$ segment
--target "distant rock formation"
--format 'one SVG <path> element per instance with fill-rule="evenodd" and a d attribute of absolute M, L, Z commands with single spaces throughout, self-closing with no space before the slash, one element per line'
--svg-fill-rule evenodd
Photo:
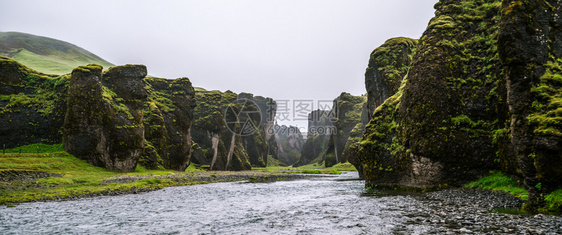
<path fill-rule="evenodd" d="M 318 162 L 324 162 L 326 150 L 330 136 L 337 131 L 333 123 L 336 119 L 336 114 L 331 110 L 314 110 L 308 116 L 308 128 L 307 137 L 301 151 L 301 156 L 298 162 L 297 162 L 292 166 L 301 166 Z"/>
<path fill-rule="evenodd" d="M 208 91 L 201 89 L 196 92 L 196 98 L 198 102 L 194 115 L 195 119 L 192 132 L 193 140 L 196 144 L 194 150 L 193 161 L 204 165 L 208 165 L 211 170 L 249 170 L 253 166 L 266 167 L 268 155 L 277 158 L 277 142 L 273 133 L 267 130 L 273 127 L 276 105 L 272 99 L 245 93 L 238 95 L 232 92 Z M 228 114 L 229 110 L 233 110 L 235 115 L 248 115 L 249 119 L 231 120 Z M 230 124 L 225 124 L 225 118 Z M 240 110 L 245 112 L 240 114 Z"/>
<path fill-rule="evenodd" d="M 274 125 L 274 131 L 278 144 L 278 160 L 288 166 L 295 164 L 301 157 L 301 152 L 305 141 L 304 140 L 303 136 L 298 127 L 293 126 L 279 125 Z"/>

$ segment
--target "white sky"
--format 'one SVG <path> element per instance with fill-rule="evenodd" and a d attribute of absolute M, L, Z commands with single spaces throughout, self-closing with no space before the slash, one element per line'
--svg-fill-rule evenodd
<path fill-rule="evenodd" d="M 66 0 L 0 0 L 0 32 L 15 31 L 50 37 L 75 44 L 117 65 L 126 64 L 146 64 L 151 75 L 168 78 L 189 77 L 194 86 L 212 90 L 247 92 L 280 100 L 311 100 L 315 102 L 335 99 L 342 91 L 357 95 L 365 94 L 364 75 L 371 51 L 390 38 L 401 36 L 419 38 L 434 14 L 433 6 L 438 0 L 211 0 L 163 0 L 159 1 L 137 0 L 104 0 L 88 1 Z M 279 123 L 306 126 L 306 121 L 297 122 L 292 119 Z"/>

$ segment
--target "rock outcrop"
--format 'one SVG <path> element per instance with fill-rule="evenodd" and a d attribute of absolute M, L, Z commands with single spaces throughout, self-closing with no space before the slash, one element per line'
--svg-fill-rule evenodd
<path fill-rule="evenodd" d="M 244 94 L 240 96 L 230 91 L 225 92 L 213 91 L 206 91 L 202 89 L 196 92 L 196 98 L 198 102 L 194 115 L 195 119 L 192 132 L 194 142 L 197 144 L 194 150 L 193 161 L 204 165 L 208 165 L 211 170 L 250 170 L 253 163 L 254 166 L 266 166 L 268 153 L 271 149 L 269 143 L 272 137 L 266 133 L 264 127 L 270 120 L 261 113 L 268 110 L 260 107 L 261 101 L 266 102 L 271 102 L 270 99 L 262 98 L 258 98 L 259 102 L 254 101 L 255 97 L 250 94 Z M 274 113 L 275 110 L 269 110 Z"/>
<path fill-rule="evenodd" d="M 459 186 L 494 169 L 521 176 L 529 193 L 529 206 L 532 210 L 540 203 L 542 195 L 562 186 L 561 123 L 560 101 L 562 84 L 561 79 L 562 34 L 560 26 L 561 3 L 557 1 L 493 1 L 478 1 L 442 0 L 435 5 L 436 13 L 416 46 L 411 47 L 415 51 L 397 92 L 389 97 L 375 109 L 361 142 L 352 146 L 350 153 L 358 159 L 364 170 L 367 186 L 380 187 L 428 189 L 449 186 Z M 398 64 L 396 54 L 403 54 L 404 49 L 394 48 L 378 55 L 387 58 L 388 64 Z M 385 89 L 371 89 L 377 92 L 373 97 L 385 97 Z M 368 64 L 370 68 L 382 68 L 386 66 L 376 64 L 385 59 Z M 387 84 L 370 84 L 366 81 L 368 90 L 373 87 L 383 87 Z M 367 70 L 366 79 L 371 80 L 376 71 Z"/>
<path fill-rule="evenodd" d="M 278 159 L 278 146 L 274 130 L 275 117 L 277 105 L 273 99 L 254 95 L 247 93 L 242 93 L 238 95 L 238 100 L 248 100 L 252 102 L 252 105 L 256 105 L 260 112 L 261 119 L 257 130 L 253 133 L 249 135 L 243 135 L 242 138 L 244 147 L 250 158 L 250 162 L 252 166 L 261 167 L 266 167 L 269 154 L 273 159 Z"/>
<path fill-rule="evenodd" d="M 145 116 L 144 122 L 146 145 L 140 163 L 148 169 L 155 169 L 159 167 L 181 171 L 184 171 L 189 165 L 191 160 L 192 150 L 191 128 L 193 120 L 193 113 L 196 105 L 195 96 L 195 92 L 188 78 L 166 79 L 152 77 L 148 77 L 142 81 L 149 94 L 147 100 L 144 104 L 143 111 Z"/>
<path fill-rule="evenodd" d="M 7 57 L 0 57 L 0 139 L 6 148 L 36 143 L 54 144 L 63 142 L 66 151 L 94 165 L 117 171 L 134 171 L 138 161 L 148 169 L 164 168 L 182 171 L 189 165 L 192 146 L 190 130 L 195 102 L 193 88 L 188 78 L 171 80 L 151 77 L 146 78 L 147 72 L 145 65 L 129 65 L 112 67 L 102 74 L 102 67 L 98 65 L 81 66 L 73 70 L 72 74 L 59 76 L 42 74 L 32 70 Z"/>
<path fill-rule="evenodd" d="M 107 169 L 126 172 L 134 170 L 143 150 L 144 138 L 143 118 L 142 107 L 147 95 L 141 80 L 146 76 L 146 67 L 142 65 L 131 65 L 110 68 L 102 77 L 102 67 L 98 65 L 79 66 L 73 70 L 68 89 L 67 110 L 63 127 L 65 151 L 93 165 L 103 167 Z"/>

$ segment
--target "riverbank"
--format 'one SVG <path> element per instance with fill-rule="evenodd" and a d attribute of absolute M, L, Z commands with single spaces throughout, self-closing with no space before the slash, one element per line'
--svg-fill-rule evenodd
<path fill-rule="evenodd" d="M 457 189 L 450 189 L 427 193 L 421 196 L 421 200 L 425 203 L 421 203 L 416 210 L 410 210 L 404 215 L 409 218 L 406 224 L 422 225 L 431 228 L 426 233 L 433 234 L 452 234 L 461 233 L 494 234 L 558 234 L 562 233 L 562 220 L 560 216 L 551 216 L 542 214 L 532 215 L 527 214 L 519 209 L 525 201 L 506 192 L 486 190 L 474 188 L 461 188 Z"/>
<path fill-rule="evenodd" d="M 276 168 L 268 170 L 264 167 L 258 171 L 231 172 L 227 171 L 208 171 L 200 169 L 192 165 L 184 172 L 180 172 L 168 170 L 147 170 L 141 167 L 137 167 L 136 171 L 131 173 L 120 173 L 93 166 L 65 152 L 29 153 L 17 153 L 0 154 L 0 205 L 9 205 L 26 202 L 74 199 L 88 197 L 107 195 L 116 195 L 138 193 L 152 191 L 168 187 L 213 183 L 217 182 L 250 181 L 265 182 L 279 180 L 288 180 L 320 176 L 315 174 L 311 175 L 301 173 L 340 173 L 330 169 L 321 171 L 307 172 L 300 171 L 288 172 L 281 172 Z"/>

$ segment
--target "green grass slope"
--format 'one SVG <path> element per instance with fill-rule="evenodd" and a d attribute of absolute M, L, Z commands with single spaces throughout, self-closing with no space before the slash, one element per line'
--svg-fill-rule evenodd
<path fill-rule="evenodd" d="M 94 64 L 99 64 L 107 68 L 113 65 L 105 60 L 90 52 L 70 43 L 50 38 L 16 32 L 0 32 L 0 55 L 9 57 L 37 71 L 49 74 L 66 74 L 71 73 L 72 69 L 81 65 Z"/>

